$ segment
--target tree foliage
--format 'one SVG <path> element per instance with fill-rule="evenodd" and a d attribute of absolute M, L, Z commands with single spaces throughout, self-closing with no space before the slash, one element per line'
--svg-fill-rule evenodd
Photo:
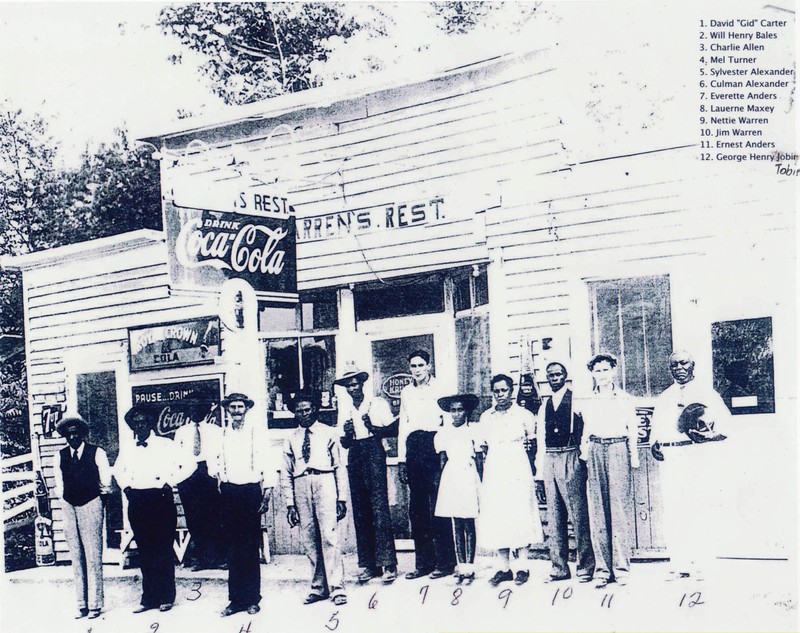
<path fill-rule="evenodd" d="M 194 3 L 168 6 L 161 10 L 159 24 L 165 33 L 175 35 L 182 45 L 201 54 L 205 59 L 202 70 L 210 81 L 212 90 L 228 104 L 242 104 L 289 92 L 307 89 L 315 85 L 310 70 L 312 63 L 325 60 L 329 51 L 328 39 L 333 37 L 347 40 L 361 26 L 344 12 L 341 5 L 333 3 L 260 3 Z M 181 56 L 175 55 L 173 61 L 180 64 Z"/>
<path fill-rule="evenodd" d="M 37 115 L 29 116 L 5 103 L 0 105 L 0 255 L 17 255 L 144 228 L 160 229 L 161 222 L 159 165 L 144 151 L 131 148 L 126 135 L 120 131 L 113 142 L 85 153 L 78 169 L 63 170 L 54 165 L 58 147 L 48 134 L 45 122 Z M 27 396 L 24 355 L 17 353 L 0 359 L 0 445 L 4 454 L 16 454 L 28 451 Z M 16 271 L 0 270 L 0 334 L 23 334 L 23 310 L 21 276 Z"/>

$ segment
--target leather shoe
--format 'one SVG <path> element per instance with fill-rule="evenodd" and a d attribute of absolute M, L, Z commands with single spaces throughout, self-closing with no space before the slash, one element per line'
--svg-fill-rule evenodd
<path fill-rule="evenodd" d="M 471 573 L 463 575 L 463 580 L 466 585 L 470 585 L 475 579 L 475 574 L 476 573 L 472 572 Z"/>
<path fill-rule="evenodd" d="M 99 618 L 101 614 L 101 610 L 99 609 L 93 609 L 95 610 L 91 610 L 88 616 L 88 619 L 94 619 Z"/>
<path fill-rule="evenodd" d="M 498 571 L 490 580 L 490 584 L 495 587 L 499 585 L 501 582 L 510 581 L 514 580 L 514 576 L 511 570 L 507 570 L 505 571 Z"/>
<path fill-rule="evenodd" d="M 136 614 L 157 608 L 155 606 L 141 605 L 140 606 L 135 609 L 134 609 L 132 613 Z"/>
<path fill-rule="evenodd" d="M 430 579 L 437 579 L 453 575 L 453 570 L 441 570 L 437 569 L 428 575 Z"/>
<path fill-rule="evenodd" d="M 595 583 L 595 588 L 601 589 L 606 587 L 610 582 L 613 582 L 608 578 L 598 578 L 596 584 Z"/>
<path fill-rule="evenodd" d="M 226 617 L 234 614 L 241 611 L 242 609 L 241 608 L 237 608 L 232 605 L 228 605 L 222 610 L 220 614 L 222 617 Z"/>
<path fill-rule="evenodd" d="M 75 617 L 75 619 L 80 619 L 88 616 L 89 612 L 90 611 L 86 608 L 81 608 L 78 613 Z"/>
<path fill-rule="evenodd" d="M 362 572 L 358 574 L 357 579 L 359 583 L 365 583 L 375 578 L 383 576 L 383 572 L 378 568 L 365 568 Z"/>
<path fill-rule="evenodd" d="M 579 576 L 578 577 L 578 581 L 581 583 L 587 583 L 592 581 L 594 576 L 590 575 L 581 575 Z"/>
<path fill-rule="evenodd" d="M 525 570 L 519 570 L 516 574 L 514 581 L 516 585 L 521 585 L 525 584 L 528 580 L 530 576 L 529 571 Z"/>
<path fill-rule="evenodd" d="M 386 566 L 383 576 L 383 584 L 389 584 L 395 581 L 398 575 L 397 571 L 397 567 L 393 565 L 394 566 Z"/>
<path fill-rule="evenodd" d="M 171 610 L 174 604 L 170 603 L 164 603 L 159 606 L 159 611 L 162 612 L 167 612 Z"/>
<path fill-rule="evenodd" d="M 306 605 L 314 604 L 314 603 L 322 601 L 327 600 L 329 596 L 322 594 L 310 593 L 304 600 L 303 604 Z"/>
<path fill-rule="evenodd" d="M 420 578 L 424 576 L 428 576 L 433 570 L 422 570 L 416 569 L 407 573 L 405 576 L 406 579 L 412 580 Z"/>
<path fill-rule="evenodd" d="M 571 574 L 561 575 L 560 575 L 550 574 L 548 582 L 556 582 L 568 580 L 571 578 Z"/>
<path fill-rule="evenodd" d="M 260 606 L 256 604 L 254 604 L 247 607 L 246 612 L 251 615 L 253 615 L 257 614 L 260 610 Z"/>

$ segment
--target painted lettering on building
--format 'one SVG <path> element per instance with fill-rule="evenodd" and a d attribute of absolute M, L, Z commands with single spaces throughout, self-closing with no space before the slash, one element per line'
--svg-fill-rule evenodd
<path fill-rule="evenodd" d="M 394 203 L 362 209 L 346 210 L 324 215 L 300 219 L 296 221 L 298 242 L 340 238 L 348 236 L 432 224 L 445 219 L 445 202 L 443 197 L 431 197 L 426 199 L 410 202 Z"/>

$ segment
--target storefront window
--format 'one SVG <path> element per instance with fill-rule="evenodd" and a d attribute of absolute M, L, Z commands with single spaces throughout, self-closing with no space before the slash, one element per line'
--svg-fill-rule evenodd
<path fill-rule="evenodd" d="M 274 332 L 335 330 L 338 326 L 336 290 L 325 290 L 300 293 L 298 304 L 290 306 L 261 303 L 259 310 L 259 331 L 266 332 Z"/>
<path fill-rule="evenodd" d="M 333 336 L 319 336 L 317 337 L 298 337 L 270 339 L 265 342 L 266 374 L 269 401 L 267 410 L 275 412 L 288 411 L 291 400 L 301 387 L 310 387 L 319 390 L 322 395 L 322 409 L 333 408 L 332 396 L 335 367 L 335 345 Z"/>
<path fill-rule="evenodd" d="M 424 278 L 417 278 L 403 282 L 397 282 L 381 285 L 365 284 L 354 289 L 354 300 L 356 316 L 358 321 L 426 314 L 440 313 L 444 311 L 444 293 L 443 278 L 437 275 Z"/>

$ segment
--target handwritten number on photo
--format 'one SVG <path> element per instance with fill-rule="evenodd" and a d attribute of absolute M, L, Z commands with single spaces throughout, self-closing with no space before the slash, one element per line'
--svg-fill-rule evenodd
<path fill-rule="evenodd" d="M 503 609 L 507 607 L 508 602 L 513 592 L 509 589 L 503 589 L 498 595 L 498 600 L 504 600 Z"/>
<path fill-rule="evenodd" d="M 155 622 L 154 623 L 150 625 L 150 629 L 154 632 L 152 633 L 156 633 L 159 627 L 159 623 Z"/>
<path fill-rule="evenodd" d="M 429 585 L 424 585 L 420 590 L 420 595 L 422 595 L 422 600 L 421 604 L 423 604 L 424 605 L 427 595 L 429 589 Z"/>
<path fill-rule="evenodd" d="M 246 630 L 243 624 L 240 628 L 240 632 L 238 633 L 250 633 L 251 627 L 252 622 L 248 622 Z"/>
<path fill-rule="evenodd" d="M 604 594 L 602 599 L 601 602 L 601 607 L 611 608 L 612 602 L 614 596 L 613 592 L 612 594 Z"/>
<path fill-rule="evenodd" d="M 196 596 L 192 597 L 192 596 L 186 598 L 190 601 L 195 601 L 201 597 L 200 589 L 202 586 L 202 580 L 195 580 L 194 583 L 196 586 L 191 589 L 192 592 L 196 593 Z"/>
<path fill-rule="evenodd" d="M 453 600 L 451 601 L 451 605 L 456 607 L 459 603 L 459 599 L 463 593 L 463 590 L 460 588 L 456 588 L 453 593 Z"/>
<path fill-rule="evenodd" d="M 368 609 L 375 609 L 378 603 L 376 596 L 377 596 L 377 592 L 375 592 L 370 599 L 368 605 Z"/>
<path fill-rule="evenodd" d="M 337 611 L 332 614 L 330 619 L 326 625 L 325 625 L 329 630 L 333 631 L 337 629 L 339 625 L 340 621 L 337 617 L 339 611 Z"/>
<path fill-rule="evenodd" d="M 572 587 L 567 587 L 561 594 L 562 600 L 567 600 L 571 598 L 573 591 Z M 554 606 L 561 591 L 560 587 L 555 593 L 551 605 Z"/>
<path fill-rule="evenodd" d="M 701 599 L 701 592 L 694 592 L 690 594 L 683 594 L 678 606 L 687 606 L 691 608 L 695 606 L 705 604 Z M 687 597 L 689 598 L 687 602 Z"/>

